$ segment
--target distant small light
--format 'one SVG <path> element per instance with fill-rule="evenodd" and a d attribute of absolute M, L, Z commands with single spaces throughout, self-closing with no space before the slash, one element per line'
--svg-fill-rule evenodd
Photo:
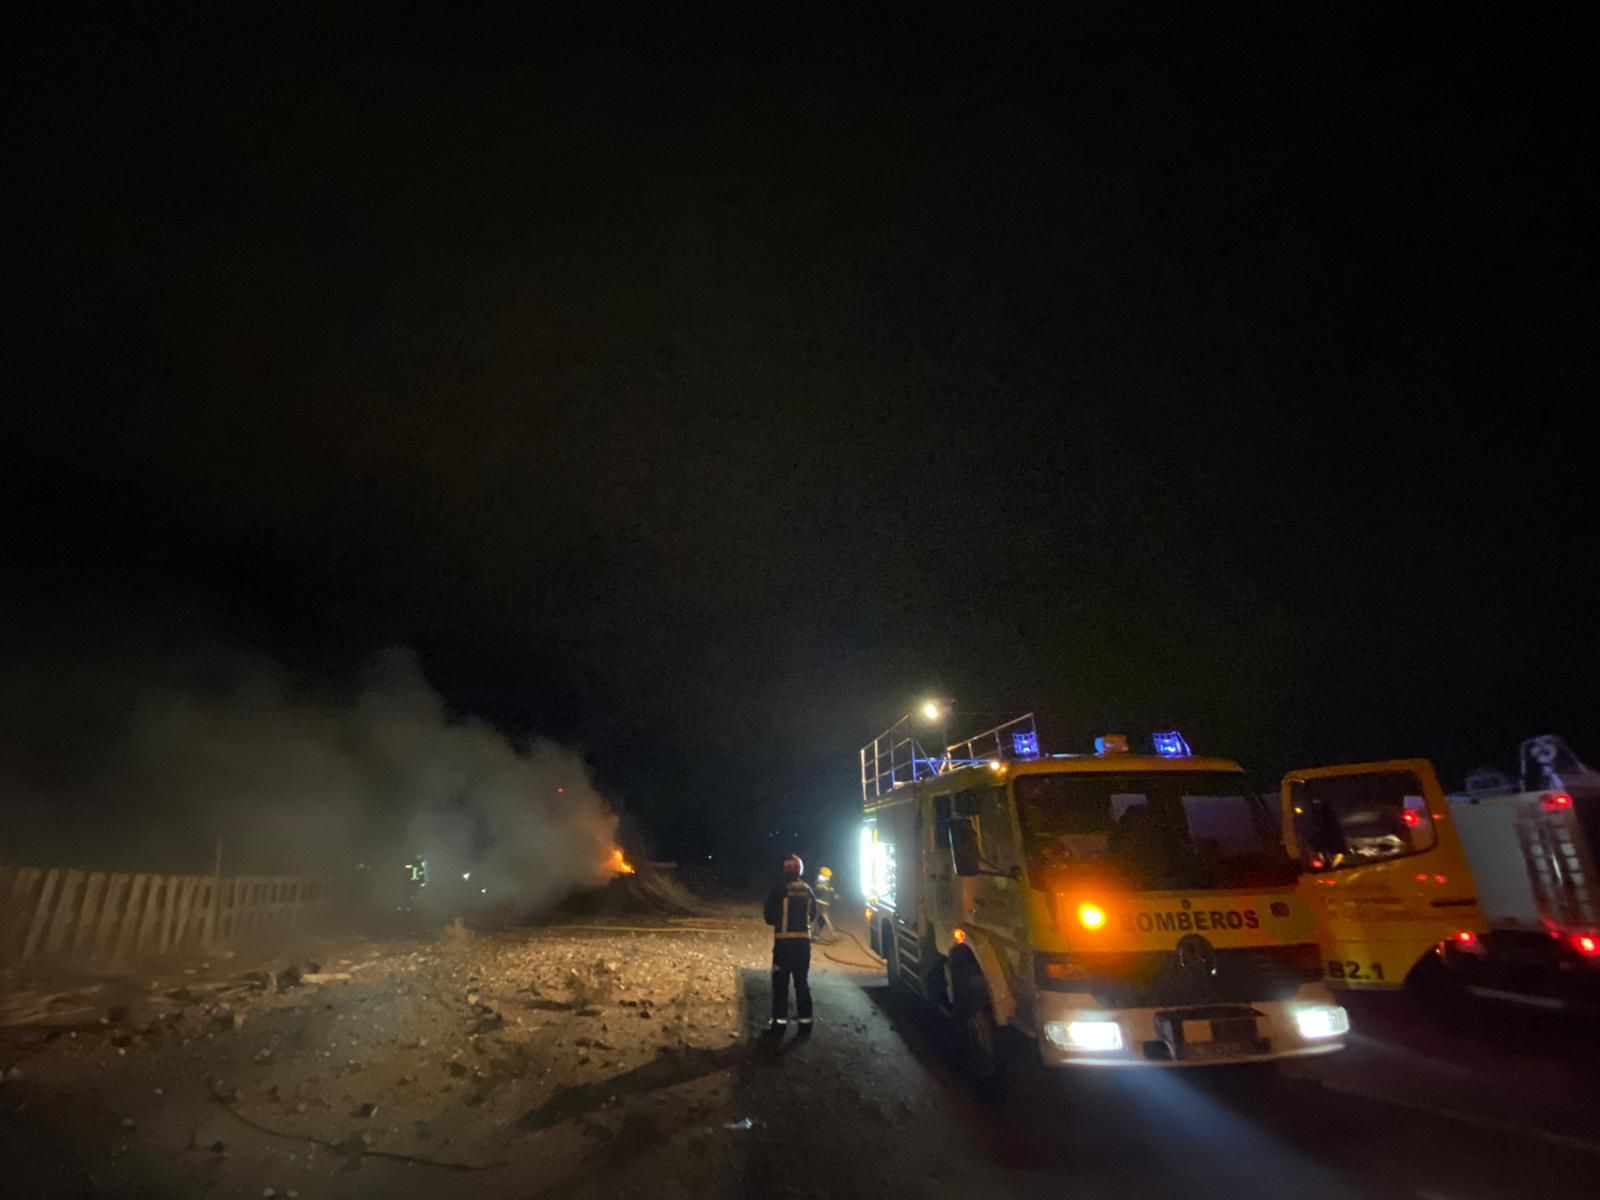
<path fill-rule="evenodd" d="M 1409 827 L 1415 827 L 1421 824 L 1421 817 L 1417 812 L 1410 810 L 1406 810 L 1402 815 L 1403 822 Z"/>
<path fill-rule="evenodd" d="M 469 872 L 464 872 L 462 876 L 463 880 L 469 880 L 471 876 L 470 870 Z"/>
<path fill-rule="evenodd" d="M 566 788 L 559 786 L 556 788 L 557 794 L 564 794 Z"/>
<path fill-rule="evenodd" d="M 944 714 L 944 710 L 938 702 L 934 701 L 929 701 L 924 703 L 921 709 L 921 715 L 930 722 L 939 720 Z"/>
<path fill-rule="evenodd" d="M 958 943 L 964 943 L 968 937 L 964 929 L 958 928 L 953 931 L 953 938 Z"/>
<path fill-rule="evenodd" d="M 485 887 L 480 889 L 481 894 L 486 894 L 487 889 Z"/>
<path fill-rule="evenodd" d="M 1571 808 L 1573 803 L 1571 795 L 1567 793 L 1554 793 L 1545 796 L 1540 803 L 1546 811 L 1559 811 Z"/>
<path fill-rule="evenodd" d="M 1435 884 L 1443 884 L 1447 882 L 1447 877 L 1441 874 L 1437 874 L 1433 877 Z"/>
<path fill-rule="evenodd" d="M 999 772 L 1004 769 L 1004 765 L 999 759 L 989 761 L 988 766 L 991 771 Z"/>
<path fill-rule="evenodd" d="M 1477 938 L 1476 934 L 1468 930 L 1461 930 L 1453 935 L 1453 940 L 1459 944 L 1464 945 L 1473 945 L 1477 943 Z"/>

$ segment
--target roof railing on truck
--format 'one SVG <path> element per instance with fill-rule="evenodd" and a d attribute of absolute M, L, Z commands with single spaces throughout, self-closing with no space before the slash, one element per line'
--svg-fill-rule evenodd
<path fill-rule="evenodd" d="M 964 767 L 996 761 L 1039 758 L 1039 742 L 1034 714 L 1030 712 L 1008 719 L 988 729 L 947 745 L 942 751 L 931 755 L 917 738 L 913 714 L 907 713 L 860 750 L 862 800 L 865 806 L 906 785 Z"/>

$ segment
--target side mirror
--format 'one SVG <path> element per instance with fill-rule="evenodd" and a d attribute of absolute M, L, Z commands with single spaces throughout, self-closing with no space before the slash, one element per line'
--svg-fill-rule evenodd
<path fill-rule="evenodd" d="M 982 863 L 978 833 L 975 823 L 969 818 L 956 818 L 951 820 L 949 829 L 953 868 L 956 876 L 974 876 L 982 873 Z"/>

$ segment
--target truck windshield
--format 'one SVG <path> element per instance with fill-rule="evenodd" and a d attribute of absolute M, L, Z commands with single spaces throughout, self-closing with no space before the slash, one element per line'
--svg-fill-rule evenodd
<path fill-rule="evenodd" d="M 1013 784 L 1032 879 L 1047 887 L 1051 876 L 1074 868 L 1110 872 L 1127 886 L 1148 890 L 1181 890 L 1279 886 L 1293 882 L 1297 872 L 1278 839 L 1262 803 L 1241 773 L 1172 771 L 1137 774 L 1068 773 L 1018 776 Z"/>

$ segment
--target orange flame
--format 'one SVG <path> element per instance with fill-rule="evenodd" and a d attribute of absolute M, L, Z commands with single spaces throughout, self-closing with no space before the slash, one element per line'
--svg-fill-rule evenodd
<path fill-rule="evenodd" d="M 634 874 L 636 869 L 626 858 L 621 848 L 614 848 L 607 861 L 607 868 L 613 876 Z"/>

